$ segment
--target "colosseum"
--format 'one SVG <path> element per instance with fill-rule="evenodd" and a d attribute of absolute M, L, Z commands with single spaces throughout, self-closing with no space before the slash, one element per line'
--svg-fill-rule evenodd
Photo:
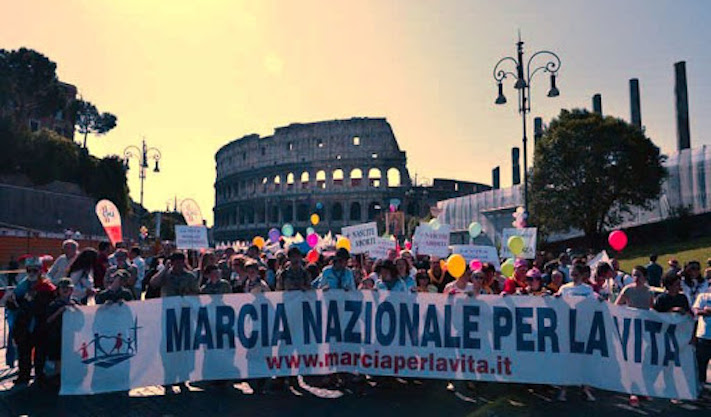
<path fill-rule="evenodd" d="M 266 236 L 268 229 L 290 223 L 303 234 L 310 225 L 311 214 L 318 213 L 321 219 L 315 229 L 320 235 L 330 230 L 340 233 L 341 227 L 361 223 L 378 218 L 389 207 L 391 199 L 404 200 L 406 193 L 412 186 L 406 166 L 406 154 L 399 147 L 390 125 L 384 118 L 353 118 L 348 120 L 338 120 L 301 124 L 277 128 L 272 136 L 264 137 L 254 134 L 237 139 L 222 147 L 216 154 L 216 190 L 214 241 L 248 240 L 257 235 Z"/>

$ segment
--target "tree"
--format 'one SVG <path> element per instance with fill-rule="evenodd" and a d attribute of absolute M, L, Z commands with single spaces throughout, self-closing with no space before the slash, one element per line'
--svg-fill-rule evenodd
<path fill-rule="evenodd" d="M 17 50 L 8 51 L 0 48 L 0 115 L 9 115 L 17 125 L 26 125 L 30 117 L 40 118 L 53 115 L 59 110 L 63 110 L 66 104 L 66 99 L 64 90 L 56 75 L 56 64 L 40 53 L 31 49 L 21 48 Z"/>
<path fill-rule="evenodd" d="M 104 134 L 116 127 L 117 117 L 109 112 L 100 113 L 92 103 L 80 99 L 75 101 L 72 107 L 72 111 L 76 126 L 79 133 L 84 135 L 83 144 L 83 148 L 86 148 L 86 140 L 89 133 L 100 135 Z"/>
<path fill-rule="evenodd" d="M 624 213 L 629 213 L 632 206 L 648 208 L 661 192 L 661 186 L 668 173 L 662 163 L 666 158 L 642 131 L 620 119 L 576 109 L 571 111 L 563 110 L 558 118 L 554 119 L 536 146 L 533 173 L 530 186 L 530 207 L 533 222 L 545 233 L 567 231 L 571 229 L 582 229 L 592 246 L 596 247 L 603 232 L 620 224 Z"/>

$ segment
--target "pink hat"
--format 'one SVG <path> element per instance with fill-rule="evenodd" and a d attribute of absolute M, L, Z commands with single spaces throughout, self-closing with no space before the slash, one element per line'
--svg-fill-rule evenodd
<path fill-rule="evenodd" d="M 535 267 L 526 272 L 526 277 L 534 279 L 541 279 L 542 276 L 540 270 L 537 268 Z"/>
<path fill-rule="evenodd" d="M 514 268 L 518 268 L 521 266 L 529 267 L 528 266 L 528 262 L 526 259 L 518 258 L 517 258 L 514 263 Z"/>

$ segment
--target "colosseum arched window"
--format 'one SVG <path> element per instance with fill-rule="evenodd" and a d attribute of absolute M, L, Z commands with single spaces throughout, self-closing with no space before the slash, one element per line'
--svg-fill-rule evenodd
<path fill-rule="evenodd" d="M 355 187 L 360 185 L 362 182 L 363 177 L 363 173 L 361 169 L 357 168 L 356 168 L 351 171 L 350 176 L 351 182 L 351 186 Z"/>
<path fill-rule="evenodd" d="M 281 179 L 280 175 L 276 175 L 273 180 L 273 182 L 274 190 L 277 191 L 280 189 L 281 185 Z"/>
<path fill-rule="evenodd" d="M 333 204 L 331 212 L 331 219 L 335 221 L 339 221 L 343 220 L 343 207 L 341 203 L 337 202 Z"/>
<path fill-rule="evenodd" d="M 343 185 L 344 179 L 344 173 L 342 169 L 337 169 L 333 171 L 332 175 L 333 183 L 335 186 L 339 186 Z"/>
<path fill-rule="evenodd" d="M 360 203 L 356 202 L 353 202 L 350 207 L 350 220 L 353 221 L 360 221 L 361 219 L 361 207 Z"/>
<path fill-rule="evenodd" d="M 401 185 L 401 178 L 400 171 L 396 168 L 392 168 L 388 169 L 387 174 L 387 181 L 388 187 L 397 187 Z"/>
<path fill-rule="evenodd" d="M 287 188 L 288 190 L 292 190 L 294 186 L 295 178 L 294 174 L 290 172 L 290 173 L 287 174 L 286 180 Z"/>
<path fill-rule="evenodd" d="M 380 187 L 382 178 L 382 174 L 380 169 L 376 168 L 371 168 L 368 173 L 369 185 L 372 187 Z"/>
<path fill-rule="evenodd" d="M 309 184 L 309 173 L 306 171 L 304 171 L 301 175 L 300 181 L 302 190 L 303 189 L 307 189 Z"/>
<path fill-rule="evenodd" d="M 320 189 L 325 189 L 326 187 L 326 174 L 324 170 L 318 170 L 316 174 L 316 187 Z"/>
<path fill-rule="evenodd" d="M 268 179 L 267 177 L 263 177 L 262 182 L 262 192 L 265 193 L 268 191 Z"/>
<path fill-rule="evenodd" d="M 378 202 L 372 202 L 369 204 L 368 211 L 368 220 L 373 220 L 377 217 L 381 210 L 381 204 Z"/>

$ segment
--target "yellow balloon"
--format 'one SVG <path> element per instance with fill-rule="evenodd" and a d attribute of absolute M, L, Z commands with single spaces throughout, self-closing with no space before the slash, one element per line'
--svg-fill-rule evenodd
<path fill-rule="evenodd" d="M 466 261 L 462 255 L 458 254 L 453 254 L 448 258 L 447 263 L 447 269 L 450 274 L 455 278 L 459 278 L 464 274 L 466 267 Z"/>
<path fill-rule="evenodd" d="M 349 239 L 344 237 L 342 237 L 337 241 L 336 248 L 337 249 L 344 248 L 350 252 L 351 250 L 351 243 Z"/>
<path fill-rule="evenodd" d="M 508 240 L 507 244 L 509 249 L 511 250 L 512 254 L 517 255 L 518 255 L 523 251 L 525 243 L 523 238 L 520 236 L 511 236 Z"/>
<path fill-rule="evenodd" d="M 310 216 L 310 220 L 313 226 L 317 225 L 320 221 L 320 216 L 317 214 L 315 213 Z"/>
<path fill-rule="evenodd" d="M 265 239 L 260 236 L 256 236 L 255 238 L 254 236 L 252 243 L 257 246 L 260 250 L 264 247 L 265 243 Z"/>
<path fill-rule="evenodd" d="M 513 276 L 514 270 L 514 264 L 512 260 L 511 259 L 507 259 L 501 266 L 501 271 L 503 275 L 508 277 Z"/>

